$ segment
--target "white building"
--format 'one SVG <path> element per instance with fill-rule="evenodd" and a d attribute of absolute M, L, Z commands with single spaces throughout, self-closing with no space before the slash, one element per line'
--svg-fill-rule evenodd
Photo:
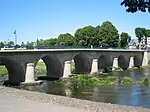
<path fill-rule="evenodd" d="M 150 47 L 150 37 L 147 37 L 147 47 Z"/>

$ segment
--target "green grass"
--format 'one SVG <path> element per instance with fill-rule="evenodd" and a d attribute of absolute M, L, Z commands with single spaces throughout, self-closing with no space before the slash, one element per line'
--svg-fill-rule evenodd
<path fill-rule="evenodd" d="M 0 66 L 0 76 L 3 76 L 8 74 L 8 72 L 5 66 Z"/>
<path fill-rule="evenodd" d="M 47 73 L 46 68 L 46 66 L 44 62 L 38 62 L 36 66 L 36 73 L 39 75 L 46 74 Z"/>

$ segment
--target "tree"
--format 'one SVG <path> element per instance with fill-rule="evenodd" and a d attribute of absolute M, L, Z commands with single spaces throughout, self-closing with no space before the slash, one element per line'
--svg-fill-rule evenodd
<path fill-rule="evenodd" d="M 57 45 L 64 46 L 73 46 L 75 44 L 75 40 L 74 36 L 70 35 L 72 34 L 67 33 L 65 34 L 60 34 L 58 37 Z"/>
<path fill-rule="evenodd" d="M 131 39 L 131 38 L 128 33 L 122 32 L 120 36 L 120 47 L 123 48 L 127 46 Z"/>
<path fill-rule="evenodd" d="M 112 23 L 108 21 L 107 21 L 103 23 L 99 29 L 98 35 L 97 33 L 99 39 L 101 39 L 100 44 L 104 47 L 118 47 L 119 43 L 119 36 L 118 31 Z"/>
<path fill-rule="evenodd" d="M 58 39 L 54 38 L 55 39 L 51 38 L 44 41 L 44 46 L 56 46 L 57 42 L 57 40 Z"/>
<path fill-rule="evenodd" d="M 25 47 L 25 45 L 23 41 L 21 44 L 21 47 Z"/>
<path fill-rule="evenodd" d="M 141 43 L 142 39 L 143 41 L 146 36 L 146 29 L 144 28 L 137 27 L 135 30 L 135 34 L 138 39 L 138 42 Z"/>
<path fill-rule="evenodd" d="M 75 33 L 75 35 L 76 41 L 79 46 L 89 46 L 93 44 L 92 42 L 95 37 L 96 33 L 95 27 L 91 26 L 85 26 L 85 27 L 78 29 L 77 30 Z"/>
<path fill-rule="evenodd" d="M 46 46 L 44 44 L 44 40 L 42 39 L 39 40 L 38 38 L 36 41 L 36 47 Z"/>
<path fill-rule="evenodd" d="M 126 11 L 129 12 L 134 13 L 138 11 L 146 12 L 148 10 L 149 13 L 150 11 L 150 0 L 123 0 L 121 3 L 121 5 L 125 6 L 126 7 L 127 7 Z"/>
<path fill-rule="evenodd" d="M 27 49 L 33 49 L 34 43 L 35 42 L 27 42 L 26 45 Z"/>
<path fill-rule="evenodd" d="M 14 41 L 9 41 L 8 43 L 7 41 L 7 46 L 10 47 L 14 46 Z"/>
<path fill-rule="evenodd" d="M 146 29 L 146 36 L 149 37 L 150 37 L 150 29 Z"/>
<path fill-rule="evenodd" d="M 4 42 L 0 42 L 0 46 L 1 48 L 5 46 Z"/>

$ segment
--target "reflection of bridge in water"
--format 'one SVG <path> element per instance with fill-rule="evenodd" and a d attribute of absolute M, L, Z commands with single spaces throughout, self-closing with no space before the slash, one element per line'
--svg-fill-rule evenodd
<path fill-rule="evenodd" d="M 38 61 L 41 59 L 43 60 L 46 66 L 47 72 L 47 77 L 52 78 L 68 77 L 71 73 L 71 61 L 74 60 L 75 66 L 75 73 L 78 74 L 84 73 L 88 74 L 92 73 L 91 74 L 99 71 L 99 69 L 105 69 L 105 71 L 108 67 L 112 67 L 112 71 L 113 70 L 120 68 L 125 69 L 136 67 L 144 66 L 148 65 L 148 62 L 150 58 L 149 53 L 143 50 L 124 50 L 104 49 L 50 49 L 48 50 L 14 50 L 0 51 L 0 65 L 5 65 L 8 71 L 9 77 L 9 82 L 14 83 L 18 83 L 22 82 L 31 83 L 35 81 L 34 74 L 35 69 L 34 69 Z"/>

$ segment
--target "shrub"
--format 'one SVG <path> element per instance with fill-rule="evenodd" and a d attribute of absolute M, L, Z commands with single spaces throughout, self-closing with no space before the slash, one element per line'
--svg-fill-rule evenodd
<path fill-rule="evenodd" d="M 129 84 L 133 83 L 133 82 L 132 78 L 128 77 L 125 77 L 121 79 L 121 84 Z"/>

